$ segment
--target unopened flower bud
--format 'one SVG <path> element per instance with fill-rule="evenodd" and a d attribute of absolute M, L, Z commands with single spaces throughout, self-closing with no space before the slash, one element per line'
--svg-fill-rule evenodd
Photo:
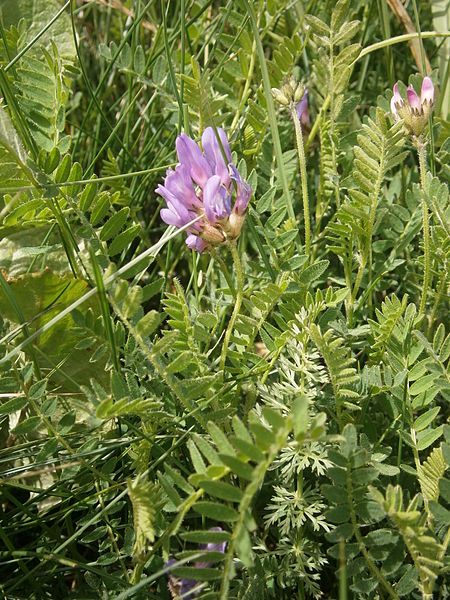
<path fill-rule="evenodd" d="M 294 102 L 297 103 L 301 101 L 304 96 L 305 92 L 305 88 L 303 84 L 299 82 L 296 87 L 294 94 Z"/>
<path fill-rule="evenodd" d="M 226 239 L 222 232 L 219 228 L 209 224 L 206 224 L 203 229 L 201 235 L 202 239 L 209 243 L 215 245 L 222 244 Z"/>
<path fill-rule="evenodd" d="M 286 82 L 288 83 L 283 84 L 282 88 L 281 88 L 283 93 L 290 103 L 291 103 L 294 91 L 294 90 L 291 85 L 290 82 Z"/>
<path fill-rule="evenodd" d="M 272 95 L 275 100 L 280 104 L 284 106 L 288 106 L 289 104 L 289 100 L 282 91 L 276 88 L 272 88 Z"/>
<path fill-rule="evenodd" d="M 290 88 L 292 96 L 294 94 L 297 86 L 297 82 L 294 76 L 291 76 L 288 81 L 288 84 Z"/>
<path fill-rule="evenodd" d="M 233 211 L 230 216 L 227 226 L 227 234 L 230 239 L 236 239 L 239 237 L 243 224 L 245 220 L 245 215 L 240 215 L 236 212 Z"/>

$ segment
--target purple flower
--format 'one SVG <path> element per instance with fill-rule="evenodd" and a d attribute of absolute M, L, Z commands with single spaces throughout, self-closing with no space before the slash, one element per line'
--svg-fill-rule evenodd
<path fill-rule="evenodd" d="M 177 600 L 192 600 L 197 596 L 201 589 L 199 584 L 195 579 L 182 578 L 178 578 L 173 575 L 169 575 L 169 589 L 172 594 L 172 597 Z M 199 550 L 207 552 L 216 552 L 225 553 L 226 547 L 226 541 L 221 542 L 204 544 L 199 544 Z M 196 569 L 208 568 L 211 563 L 206 561 L 198 561 L 193 564 Z M 172 558 L 167 561 L 166 566 L 171 567 L 177 562 Z M 222 528 L 218 527 L 213 527 L 208 531 L 215 532 L 223 532 Z"/>
<path fill-rule="evenodd" d="M 408 86 L 406 92 L 406 99 L 403 99 L 399 91 L 398 82 L 393 86 L 393 95 L 391 101 L 391 111 L 395 121 L 403 121 L 404 125 L 408 132 L 416 136 L 420 136 L 427 124 L 434 102 L 434 87 L 430 77 L 424 77 L 422 84 L 420 98 L 412 85 Z"/>
<path fill-rule="evenodd" d="M 186 230 L 187 234 L 186 244 L 192 249 L 201 252 L 239 236 L 252 192 L 251 186 L 242 177 L 232 162 L 231 151 L 226 134 L 223 129 L 209 127 L 203 132 L 202 139 L 203 152 L 193 139 L 182 133 L 176 140 L 176 147 L 179 163 L 175 168 L 167 171 L 163 185 L 159 185 L 155 191 L 164 198 L 167 206 L 160 211 L 160 216 L 165 223 L 180 228 L 200 216 L 200 219 Z"/>
<path fill-rule="evenodd" d="M 303 126 L 309 126 L 310 118 L 309 120 L 308 97 L 308 92 L 306 89 L 301 100 L 296 105 L 296 109 L 297 115 L 300 121 Z"/>
<path fill-rule="evenodd" d="M 173 598 L 179 600 L 177 599 L 188 600 L 193 600 L 197 595 L 197 591 L 194 589 L 199 583 L 195 580 L 184 578 L 178 578 L 172 575 L 169 575 L 169 581 L 168 586 Z M 170 567 L 177 562 L 175 559 L 169 559 L 165 566 Z"/>
<path fill-rule="evenodd" d="M 431 78 L 427 76 L 423 79 L 421 90 L 421 103 L 422 105 L 426 102 L 433 106 L 434 100 L 434 86 Z"/>

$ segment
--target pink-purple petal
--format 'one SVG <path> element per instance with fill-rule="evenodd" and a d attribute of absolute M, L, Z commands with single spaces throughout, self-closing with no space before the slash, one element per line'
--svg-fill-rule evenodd
<path fill-rule="evenodd" d="M 189 170 L 186 165 L 178 165 L 174 171 L 169 171 L 164 183 L 165 188 L 171 192 L 175 196 L 181 199 L 184 204 L 189 208 L 200 207 L 201 203 L 194 190 L 192 180 L 189 174 Z"/>
<path fill-rule="evenodd" d="M 171 225 L 178 227 L 178 228 L 183 226 L 183 224 L 182 220 L 179 216 L 178 214 L 167 208 L 165 208 L 160 210 L 160 216 L 161 218 L 166 224 Z"/>
<path fill-rule="evenodd" d="M 421 104 L 420 99 L 416 92 L 412 86 L 413 85 L 409 85 L 407 89 L 407 96 L 408 102 L 411 108 L 415 110 L 420 110 L 421 108 Z"/>
<path fill-rule="evenodd" d="M 203 199 L 205 214 L 208 220 L 211 224 L 215 224 L 220 219 L 225 217 L 227 213 L 223 196 L 220 192 L 221 184 L 221 179 L 219 175 L 214 175 L 209 179 L 204 188 Z"/>
<path fill-rule="evenodd" d="M 216 133 L 212 127 L 207 127 L 203 133 L 202 138 L 202 143 L 206 157 L 215 175 L 218 175 L 225 186 L 229 185 L 230 180 L 228 170 L 228 162 L 231 162 L 231 152 L 225 132 L 218 127 L 217 131 L 222 147 L 221 149 Z"/>
<path fill-rule="evenodd" d="M 236 192 L 236 197 L 234 206 L 233 211 L 242 216 L 246 212 L 248 205 L 252 192 L 252 188 L 247 182 L 243 180 L 239 172 L 236 167 L 232 164 L 230 164 L 231 178 L 235 182 Z"/>
<path fill-rule="evenodd" d="M 166 187 L 159 185 L 156 192 L 164 198 L 166 202 L 168 208 L 174 212 L 179 215 L 183 222 L 186 223 L 191 219 L 191 214 L 188 209 L 179 198 L 170 192 Z"/>
<path fill-rule="evenodd" d="M 430 77 L 426 76 L 423 80 L 421 90 L 421 95 L 420 99 L 421 103 L 428 102 L 433 105 L 434 101 L 434 86 L 432 81 Z"/>
<path fill-rule="evenodd" d="M 296 106 L 296 112 L 299 119 L 303 125 L 309 125 L 309 120 L 308 97 L 308 91 L 305 91 L 304 95 L 300 101 Z"/>
<path fill-rule="evenodd" d="M 203 252 L 206 248 L 207 247 L 207 243 L 201 238 L 200 237 L 193 234 L 190 234 L 186 239 L 186 245 L 191 249 L 199 252 L 199 253 Z"/>
<path fill-rule="evenodd" d="M 397 109 L 398 107 L 403 105 L 403 100 L 399 92 L 398 82 L 393 87 L 393 96 L 391 100 L 391 111 L 397 121 L 398 117 L 398 111 Z"/>
<path fill-rule="evenodd" d="M 211 175 L 211 168 L 208 162 L 203 155 L 199 147 L 193 140 L 183 133 L 176 139 L 176 145 L 177 153 L 180 163 L 187 167 L 193 180 L 199 185 L 203 187 L 208 179 Z"/>

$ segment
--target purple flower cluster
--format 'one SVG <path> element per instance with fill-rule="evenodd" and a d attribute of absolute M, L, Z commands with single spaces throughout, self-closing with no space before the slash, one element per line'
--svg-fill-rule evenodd
<path fill-rule="evenodd" d="M 197 590 L 198 582 L 193 579 L 180 578 L 170 575 L 169 578 L 169 589 L 171 592 L 174 599 L 192 600 L 197 596 L 200 591 L 200 586 Z M 216 552 L 225 553 L 226 547 L 226 542 L 221 542 L 217 543 L 199 544 L 199 550 L 207 552 Z M 200 569 L 209 567 L 210 563 L 205 561 L 193 563 L 195 568 Z M 215 532 L 223 532 L 222 528 L 218 527 L 213 527 L 208 531 Z M 166 564 L 169 567 L 176 563 L 175 559 L 170 558 Z"/>
<path fill-rule="evenodd" d="M 399 91 L 398 82 L 393 86 L 393 96 L 391 100 L 391 111 L 396 121 L 402 120 L 408 132 L 416 136 L 420 136 L 427 124 L 434 102 L 434 86 L 431 78 L 427 76 L 423 80 L 421 88 L 420 98 L 411 84 L 408 86 L 406 92 L 406 100 L 403 99 Z"/>
<path fill-rule="evenodd" d="M 167 206 L 159 212 L 164 223 L 180 228 L 196 218 L 201 218 L 186 230 L 188 234 L 186 242 L 189 248 L 201 252 L 239 236 L 252 192 L 250 185 L 244 181 L 232 161 L 230 146 L 226 135 L 223 129 L 217 128 L 217 135 L 213 127 L 207 127 L 202 136 L 203 151 L 195 141 L 185 134 L 181 134 L 176 141 L 176 147 L 179 163 L 174 170 L 168 169 L 163 185 L 158 186 L 156 192 L 164 198 Z"/>

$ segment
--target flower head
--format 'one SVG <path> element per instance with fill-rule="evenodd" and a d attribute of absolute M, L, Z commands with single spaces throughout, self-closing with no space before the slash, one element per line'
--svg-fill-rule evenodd
<path fill-rule="evenodd" d="M 174 170 L 168 169 L 163 185 L 157 187 L 156 192 L 164 198 L 167 206 L 160 211 L 160 216 L 165 223 L 180 228 L 198 217 L 198 221 L 188 228 L 186 243 L 191 249 L 201 252 L 231 239 L 235 239 L 239 236 L 252 192 L 251 187 L 242 178 L 232 161 L 230 146 L 225 131 L 219 127 L 216 131 L 211 127 L 207 127 L 202 136 L 202 150 L 197 143 L 184 133 L 176 139 L 176 147 L 179 163 Z"/>
<path fill-rule="evenodd" d="M 285 82 L 281 87 L 281 89 L 276 88 L 272 88 L 272 95 L 277 102 L 283 106 L 288 106 L 292 104 L 297 105 L 302 101 L 307 93 L 303 84 L 299 82 L 293 76 L 288 79 Z"/>
<path fill-rule="evenodd" d="M 407 131 L 411 134 L 418 137 L 422 134 L 427 124 L 434 102 L 434 87 L 430 77 L 424 77 L 422 84 L 420 98 L 411 84 L 406 91 L 406 99 L 403 99 L 399 91 L 398 82 L 393 86 L 393 96 L 391 100 L 391 111 L 396 121 L 402 120 Z"/>
<path fill-rule="evenodd" d="M 193 579 L 183 578 L 178 578 L 173 575 L 169 575 L 169 589 L 172 594 L 172 597 L 177 600 L 192 600 L 197 596 L 200 591 L 200 587 L 197 581 Z M 207 552 L 214 552 L 225 553 L 226 547 L 226 541 L 220 541 L 216 543 L 200 544 L 199 546 L 199 550 Z M 202 561 L 194 563 L 194 567 L 198 569 L 207 568 L 209 567 L 211 563 L 207 561 Z M 224 531 L 219 527 L 213 527 L 208 531 L 221 533 Z M 166 563 L 166 566 L 170 567 L 177 562 L 172 558 Z"/>

